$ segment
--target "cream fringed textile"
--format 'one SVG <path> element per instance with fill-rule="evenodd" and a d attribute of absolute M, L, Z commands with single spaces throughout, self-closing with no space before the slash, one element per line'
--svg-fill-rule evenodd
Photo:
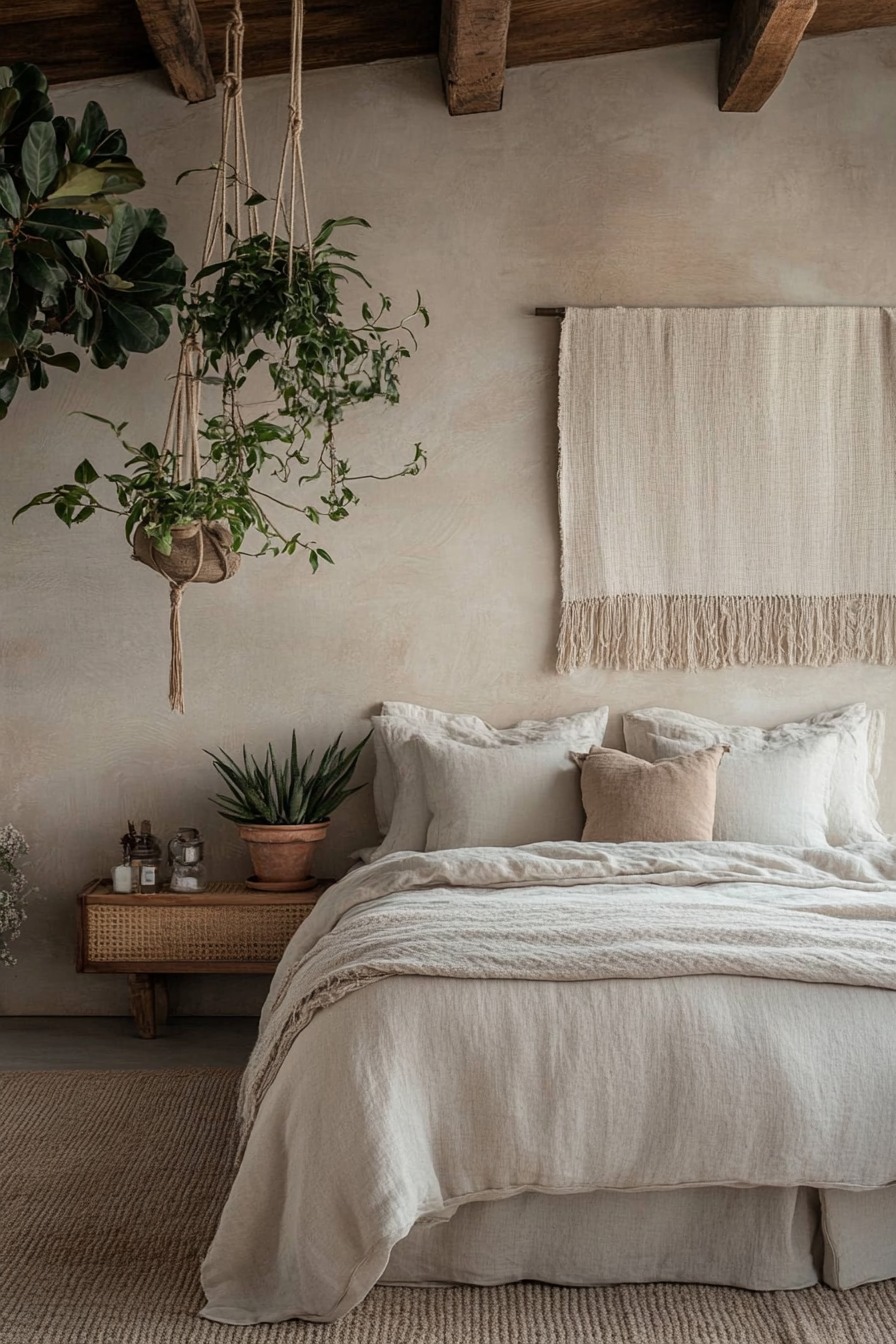
<path fill-rule="evenodd" d="M 627 669 L 779 664 L 827 665 L 848 660 L 896 664 L 896 310 L 873 307 L 740 308 L 567 309 L 561 340 L 559 489 L 562 542 L 563 611 L 557 661 L 561 673 L 586 665 Z"/>

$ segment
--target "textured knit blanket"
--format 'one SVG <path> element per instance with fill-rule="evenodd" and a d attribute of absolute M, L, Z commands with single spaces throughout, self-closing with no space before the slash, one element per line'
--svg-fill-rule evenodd
<path fill-rule="evenodd" d="M 319 1010 L 386 976 L 441 976 L 464 979 L 587 980 L 704 975 L 735 975 L 896 988 L 896 861 L 890 844 L 857 851 L 834 849 L 804 851 L 714 843 L 610 846 L 553 843 L 510 849 L 470 849 L 394 856 L 348 876 L 330 892 L 292 940 L 283 957 L 265 1011 L 263 1029 L 244 1076 L 240 1117 L 244 1136 L 293 1042 Z M 763 891 L 719 895 L 715 887 L 744 881 L 762 884 Z M 386 898 L 411 891 L 420 895 L 395 902 Z"/>
<path fill-rule="evenodd" d="M 769 664 L 825 665 L 848 660 L 896 662 L 896 348 L 894 310 L 874 307 L 569 309 L 563 325 L 560 374 L 560 494 L 563 601 L 558 667 L 687 668 Z"/>
<path fill-rule="evenodd" d="M 243 1154 L 203 1275 L 210 1319 L 235 1323 L 288 1318 L 335 1319 L 356 1304 L 383 1273 L 393 1246 L 422 1220 L 447 1218 L 463 1203 L 534 1190 L 550 1193 L 734 1185 L 867 1189 L 896 1182 L 896 849 L 889 845 L 804 851 L 718 843 L 607 846 L 555 843 L 519 848 L 397 855 L 354 872 L 326 893 L 292 940 L 275 978 L 242 1094 Z"/>

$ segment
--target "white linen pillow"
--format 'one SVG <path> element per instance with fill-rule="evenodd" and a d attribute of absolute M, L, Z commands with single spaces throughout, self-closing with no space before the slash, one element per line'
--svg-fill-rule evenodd
<path fill-rule="evenodd" d="M 717 841 L 738 841 L 774 845 L 815 848 L 828 846 L 828 822 L 832 777 L 840 742 L 838 734 L 831 732 L 781 744 L 774 750 L 754 750 L 732 747 L 720 763 L 716 781 L 716 798 L 713 839 Z M 690 743 L 651 735 L 651 759 L 656 762 L 690 754 L 695 749 Z"/>
<path fill-rule="evenodd" d="M 372 719 L 376 757 L 374 792 L 378 820 L 387 833 L 382 843 L 367 855 L 369 861 L 403 850 L 424 851 L 430 818 L 420 760 L 414 744 L 418 738 L 458 741 L 470 746 L 490 749 L 539 742 L 558 742 L 569 750 L 584 751 L 603 742 L 609 711 L 604 707 L 546 721 L 525 720 L 507 729 L 496 729 L 474 716 L 446 714 L 416 706 L 386 702 L 383 707 L 390 711 Z M 399 713 L 400 708 L 416 712 L 406 715 Z"/>
<path fill-rule="evenodd" d="M 545 840 L 580 840 L 585 822 L 579 768 L 566 744 L 550 742 L 499 747 L 489 750 L 445 739 L 421 737 L 415 743 L 422 769 L 427 804 L 431 815 L 426 837 L 426 851 L 484 846 L 518 846 Z"/>
<path fill-rule="evenodd" d="M 827 843 L 838 845 L 885 839 L 878 821 L 879 804 L 874 781 L 879 774 L 884 730 L 884 714 L 860 703 L 768 729 L 738 725 L 725 725 L 676 710 L 653 708 L 623 714 L 623 725 L 627 752 L 646 760 L 653 760 L 651 738 L 673 739 L 696 749 L 719 743 L 729 744 L 734 751 L 776 751 L 783 746 L 835 732 L 840 741 L 833 770 L 827 822 Z"/>
<path fill-rule="evenodd" d="M 407 702 L 387 702 L 382 703 L 380 716 L 373 717 L 376 770 L 373 787 L 374 804 L 380 833 L 385 836 L 391 824 L 397 789 L 397 781 L 388 748 L 378 727 L 383 718 L 396 718 L 417 724 L 446 735 L 461 734 L 459 740 L 466 740 L 466 735 L 472 734 L 482 736 L 492 731 L 487 723 L 477 716 L 445 712 Z"/>

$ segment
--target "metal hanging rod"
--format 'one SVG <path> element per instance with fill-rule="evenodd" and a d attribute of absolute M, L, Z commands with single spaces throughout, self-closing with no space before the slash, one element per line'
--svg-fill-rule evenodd
<path fill-rule="evenodd" d="M 536 307 L 533 314 L 537 316 L 564 318 L 566 314 L 566 307 Z"/>

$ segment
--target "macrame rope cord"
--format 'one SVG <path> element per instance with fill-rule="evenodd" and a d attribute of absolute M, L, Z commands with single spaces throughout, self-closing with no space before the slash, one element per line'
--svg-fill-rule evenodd
<path fill-rule="evenodd" d="M 278 225 L 282 219 L 288 244 L 288 282 L 292 282 L 297 188 L 301 194 L 305 238 L 310 265 L 314 262 L 313 244 L 302 150 L 303 111 L 302 106 L 302 63 L 304 12 L 304 0 L 293 0 L 291 31 L 291 55 L 289 112 L 281 159 L 271 236 L 270 258 L 273 259 Z"/>
<path fill-rule="evenodd" d="M 243 100 L 243 54 L 245 29 L 240 0 L 234 0 L 225 34 L 225 71 L 222 81 L 221 138 L 200 270 L 210 264 L 217 250 L 225 261 L 233 238 L 238 243 L 260 231 L 257 206 L 246 203 L 253 195 Z M 293 0 L 291 24 L 291 61 L 288 115 L 272 221 L 270 257 L 274 256 L 278 225 L 283 224 L 288 244 L 287 271 L 289 285 L 293 282 L 297 194 L 301 201 L 308 259 L 313 266 L 313 247 L 302 150 L 302 56 L 304 13 L 303 0 Z M 170 458 L 176 483 L 186 485 L 202 476 L 200 447 L 202 346 L 195 328 L 183 336 L 163 444 L 163 456 Z M 207 539 L 218 554 L 222 571 L 218 582 L 230 576 L 226 555 L 218 537 L 199 519 L 199 557 L 192 576 L 169 580 L 171 653 L 168 698 L 173 711 L 184 713 L 183 663 L 180 612 L 185 586 L 196 580 L 202 569 Z M 152 546 L 149 553 L 157 572 L 165 573 Z"/>
<path fill-rule="evenodd" d="M 259 231 L 257 207 L 244 205 L 244 198 L 252 195 L 248 145 L 242 95 L 244 25 L 240 0 L 234 1 L 225 35 L 225 71 L 222 82 L 221 138 L 200 269 L 207 267 L 219 247 L 221 260 L 226 260 L 230 238 L 228 224 L 238 242 L 243 239 L 246 224 L 251 234 Z M 170 457 L 176 483 L 185 485 L 201 477 L 202 467 L 199 440 L 201 416 L 201 342 L 194 328 L 183 336 L 163 444 L 163 456 Z M 150 558 L 157 571 L 169 580 L 171 650 L 169 676 L 169 702 L 173 711 L 184 713 L 183 657 L 180 612 L 185 587 L 199 576 L 205 557 L 205 540 L 210 542 L 218 557 L 221 571 L 218 583 L 230 575 L 226 553 L 218 538 L 200 518 L 198 532 L 198 556 L 192 575 L 174 580 L 165 572 L 154 547 L 150 546 Z"/>

